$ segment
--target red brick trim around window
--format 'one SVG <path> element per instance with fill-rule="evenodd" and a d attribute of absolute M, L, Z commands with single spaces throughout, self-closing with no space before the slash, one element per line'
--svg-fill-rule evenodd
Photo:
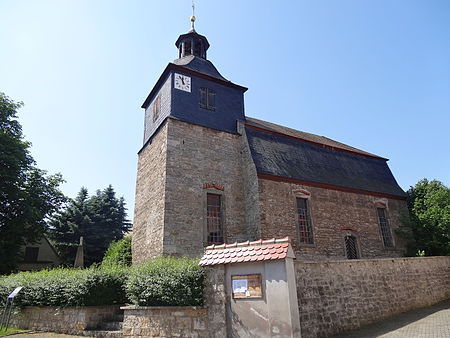
<path fill-rule="evenodd" d="M 205 189 L 211 189 L 213 188 L 217 190 L 224 191 L 224 186 L 218 184 L 212 183 L 206 183 L 208 184 L 204 184 L 202 188 Z"/>
<path fill-rule="evenodd" d="M 298 193 L 303 194 L 309 196 L 311 195 L 311 193 L 303 189 L 296 189 L 298 190 L 293 190 L 294 195 L 295 194 Z"/>
<path fill-rule="evenodd" d="M 402 196 L 394 195 L 383 193 L 369 191 L 360 189 L 352 188 L 330 184 L 309 181 L 292 178 L 284 177 L 269 174 L 259 173 L 256 175 L 261 179 L 265 179 L 275 181 L 290 183 L 305 185 L 309 186 L 335 190 L 354 193 L 375 196 L 379 197 L 383 197 L 400 200 L 406 200 L 406 197 Z"/>
<path fill-rule="evenodd" d="M 386 203 L 382 201 L 375 201 L 375 206 L 383 208 L 386 208 Z"/>
<path fill-rule="evenodd" d="M 358 229 L 354 228 L 355 227 L 343 226 L 345 227 L 341 227 L 340 230 L 347 230 L 351 231 L 358 232 Z"/>

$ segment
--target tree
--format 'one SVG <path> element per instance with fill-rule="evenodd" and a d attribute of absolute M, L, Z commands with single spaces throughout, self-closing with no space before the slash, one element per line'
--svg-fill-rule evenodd
<path fill-rule="evenodd" d="M 118 241 L 111 242 L 103 258 L 102 262 L 102 266 L 131 266 L 132 262 L 131 237 L 132 236 L 127 236 L 122 239 Z"/>
<path fill-rule="evenodd" d="M 45 171 L 39 169 L 35 166 L 35 162 L 29 151 L 30 143 L 24 139 L 21 126 L 17 118 L 17 110 L 24 104 L 15 102 L 4 94 L 0 92 L 0 219 L 0 274 L 5 274 L 13 271 L 20 259 L 20 248 L 28 242 L 36 241 L 42 234 L 45 228 L 45 218 L 56 210 L 64 200 L 64 196 L 59 189 L 59 185 L 63 182 L 61 175 L 47 175 Z"/>
<path fill-rule="evenodd" d="M 110 243 L 121 239 L 131 226 L 127 218 L 125 203 L 124 198 L 117 198 L 111 185 L 102 191 L 98 190 L 95 195 L 89 197 L 88 192 L 86 188 L 82 188 L 75 199 L 70 199 L 64 207 L 50 219 L 49 224 L 48 236 L 56 248 L 67 265 L 73 264 L 79 239 L 82 236 L 84 240 L 85 256 L 84 254 L 85 266 L 100 262 Z"/>
<path fill-rule="evenodd" d="M 58 252 L 61 258 L 66 265 L 73 265 L 80 236 L 86 233 L 85 229 L 89 228 L 92 222 L 89 215 L 90 214 L 88 202 L 89 198 L 87 189 L 82 187 L 75 199 L 68 199 L 64 207 L 50 217 L 49 224 L 49 228 L 47 231 L 47 235 Z"/>
<path fill-rule="evenodd" d="M 125 204 L 123 197 L 116 199 L 115 192 L 110 184 L 107 188 L 102 191 L 98 190 L 95 195 L 90 198 L 90 207 L 92 223 L 91 227 L 88 229 L 91 240 L 90 242 L 86 237 L 86 246 L 94 262 L 101 262 L 105 252 L 112 241 L 116 241 L 122 239 L 125 233 L 131 225 L 127 219 Z"/>
<path fill-rule="evenodd" d="M 415 186 L 410 188 L 407 193 L 408 199 L 409 219 L 405 222 L 412 230 L 413 241 L 409 248 L 410 254 L 425 253 L 426 256 L 445 255 L 450 255 L 450 188 L 445 186 L 442 182 L 434 180 L 429 182 L 427 179 L 421 179 Z"/>

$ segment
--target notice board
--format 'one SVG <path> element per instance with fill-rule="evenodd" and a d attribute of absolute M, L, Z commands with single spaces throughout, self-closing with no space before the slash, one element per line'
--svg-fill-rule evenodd
<path fill-rule="evenodd" d="M 232 292 L 233 298 L 237 299 L 248 298 L 262 298 L 262 283 L 261 274 L 250 274 L 248 275 L 235 275 L 231 276 L 232 288 Z"/>

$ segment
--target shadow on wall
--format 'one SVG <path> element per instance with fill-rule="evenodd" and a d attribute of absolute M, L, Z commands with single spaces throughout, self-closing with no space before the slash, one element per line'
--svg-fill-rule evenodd
<path fill-rule="evenodd" d="M 287 285 L 287 278 L 270 278 L 264 280 L 262 296 L 259 298 L 235 298 L 230 295 L 230 302 L 227 306 L 228 320 L 228 332 L 231 332 L 231 337 L 250 338 L 258 338 L 264 336 L 273 330 L 273 336 L 285 337 L 285 333 L 291 331 L 291 326 L 286 322 L 277 319 L 277 316 L 271 315 L 271 309 L 276 311 L 276 306 L 280 306 L 277 300 L 267 296 L 267 290 L 279 287 L 281 285 Z"/>
<path fill-rule="evenodd" d="M 242 320 L 240 319 L 238 314 L 234 312 L 230 312 L 231 314 L 231 322 L 232 322 L 229 329 L 229 333 L 231 330 L 231 336 L 234 337 L 250 337 L 248 338 L 258 337 L 258 335 L 252 333 L 250 329 L 246 326 Z"/>

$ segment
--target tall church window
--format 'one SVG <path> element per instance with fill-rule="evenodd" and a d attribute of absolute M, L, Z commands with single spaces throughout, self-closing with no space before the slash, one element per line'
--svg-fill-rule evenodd
<path fill-rule="evenodd" d="M 313 235 L 311 221 L 308 208 L 307 199 L 303 198 L 296 198 L 297 203 L 298 223 L 299 229 L 300 243 L 313 244 Z"/>
<path fill-rule="evenodd" d="M 348 235 L 344 238 L 345 244 L 346 255 L 348 259 L 357 259 L 359 258 L 358 254 L 356 238 L 354 236 Z"/>
<path fill-rule="evenodd" d="M 224 242 L 223 229 L 222 210 L 222 206 L 221 195 L 208 193 L 207 196 L 207 240 L 209 244 L 221 244 Z"/>
<path fill-rule="evenodd" d="M 158 118 L 160 114 L 161 104 L 160 96 L 158 96 L 155 100 L 153 104 L 153 117 L 152 119 L 154 123 Z"/>
<path fill-rule="evenodd" d="M 383 241 L 385 247 L 394 247 L 393 242 L 389 221 L 386 214 L 386 209 L 384 208 L 377 208 L 377 211 L 379 223 Z"/>
<path fill-rule="evenodd" d="M 203 87 L 201 88 L 200 89 L 200 107 L 206 109 L 214 111 L 215 109 L 215 97 L 216 93 L 212 89 Z"/>

